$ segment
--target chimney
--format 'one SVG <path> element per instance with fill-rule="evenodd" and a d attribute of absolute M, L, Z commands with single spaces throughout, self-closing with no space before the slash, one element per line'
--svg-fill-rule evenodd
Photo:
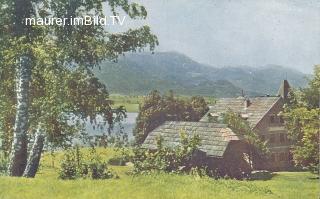
<path fill-rule="evenodd" d="M 287 80 L 283 80 L 280 87 L 277 95 L 280 96 L 285 99 L 287 98 L 290 88 L 290 86 Z"/>
<path fill-rule="evenodd" d="M 250 99 L 248 98 L 246 98 L 244 102 L 244 108 L 247 109 L 251 104 Z"/>

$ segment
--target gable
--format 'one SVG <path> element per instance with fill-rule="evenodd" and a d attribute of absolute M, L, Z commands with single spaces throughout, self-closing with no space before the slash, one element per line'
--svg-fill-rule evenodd
<path fill-rule="evenodd" d="M 220 115 L 225 112 L 229 110 L 242 115 L 245 115 L 251 127 L 255 127 L 258 123 L 265 115 L 281 98 L 282 97 L 254 97 L 249 99 L 249 103 L 250 102 L 248 106 L 245 105 L 247 99 L 243 97 L 238 97 L 240 98 L 222 98 L 217 101 L 215 105 L 213 105 L 205 115 L 206 116 L 202 117 L 200 121 L 204 122 L 208 122 L 209 118 L 208 117 L 209 114 L 213 114 Z"/>

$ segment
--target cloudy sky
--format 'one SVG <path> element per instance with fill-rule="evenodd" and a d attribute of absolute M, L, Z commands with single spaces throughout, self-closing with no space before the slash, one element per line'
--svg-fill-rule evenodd
<path fill-rule="evenodd" d="M 261 66 L 271 64 L 281 65 L 293 68 L 308 73 L 312 71 L 313 65 L 320 64 L 320 1 L 314 0 L 241 0 L 137 0 L 147 8 L 148 12 L 148 19 L 142 23 L 150 25 L 154 33 L 158 36 L 160 43 L 157 51 L 176 51 L 185 54 L 198 62 L 208 64 L 214 66 L 233 66 L 238 65 Z M 127 26 L 133 25 L 127 22 Z"/>

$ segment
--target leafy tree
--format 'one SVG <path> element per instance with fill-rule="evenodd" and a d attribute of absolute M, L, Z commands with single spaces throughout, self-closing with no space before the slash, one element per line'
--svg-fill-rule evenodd
<path fill-rule="evenodd" d="M 286 128 L 288 129 L 289 137 L 293 144 L 292 150 L 291 151 L 293 155 L 293 160 L 297 166 L 308 167 L 311 169 L 317 168 L 319 160 L 319 130 L 320 124 L 319 117 L 320 113 L 319 104 L 320 78 L 320 67 L 318 64 L 314 69 L 314 77 L 309 82 L 308 87 L 303 89 L 292 91 L 290 93 L 288 102 L 285 107 L 284 112 L 284 116 Z"/>
<path fill-rule="evenodd" d="M 318 108 L 319 108 L 319 104 L 320 88 L 320 65 L 316 65 L 314 68 L 314 74 L 313 79 L 310 79 L 307 88 L 301 89 L 301 100 L 309 109 Z"/>
<path fill-rule="evenodd" d="M 52 147 L 64 147 L 70 145 L 72 139 L 76 136 L 82 136 L 77 132 L 81 132 L 84 122 L 89 118 L 90 122 L 97 126 L 96 115 L 102 116 L 105 122 L 109 124 L 111 130 L 114 123 L 118 122 L 118 118 L 125 113 L 120 109 L 112 109 L 112 103 L 109 98 L 105 85 L 101 84 L 93 75 L 80 70 L 71 71 L 66 69 L 60 69 L 58 77 L 51 75 L 50 70 L 45 73 L 40 73 L 34 72 L 34 77 L 31 84 L 31 94 L 30 98 L 31 104 L 29 108 L 30 115 L 29 120 L 29 129 L 28 133 L 30 138 L 33 139 L 34 144 L 30 152 L 27 166 L 25 170 L 25 175 L 29 177 L 33 177 L 37 169 L 43 146 L 44 136 L 48 144 Z M 0 123 L 0 128 L 2 132 L 2 140 L 6 143 L 11 143 L 12 131 L 4 131 L 8 126 L 12 128 L 14 121 L 2 123 Z M 6 111 L 9 107 L 2 107 L 5 109 L 0 109 L 1 117 L 11 117 Z M 10 144 L 2 146 L 5 151 L 9 150 Z M 11 107 L 14 107 L 15 101 L 11 101 Z"/>
<path fill-rule="evenodd" d="M 305 107 L 302 107 L 291 110 L 285 114 L 286 116 L 286 125 L 289 131 L 290 138 L 294 143 L 292 151 L 293 155 L 293 159 L 297 166 L 316 167 L 319 161 L 319 142 L 318 144 L 320 122 L 319 121 L 320 109 L 313 109 L 309 110 Z"/>
<path fill-rule="evenodd" d="M 247 121 L 241 118 L 238 114 L 233 112 L 230 110 L 223 114 L 223 123 L 227 124 L 230 129 L 231 129 L 237 134 L 243 137 L 248 144 L 249 148 L 249 162 L 252 168 L 254 165 L 255 161 L 259 159 L 264 158 L 268 155 L 268 151 L 266 146 L 266 142 L 263 142 L 259 137 L 257 133 L 252 129 Z"/>
<path fill-rule="evenodd" d="M 172 91 L 168 92 L 170 93 L 162 96 L 157 90 L 150 92 L 145 98 L 143 104 L 139 108 L 139 114 L 136 120 L 136 125 L 133 133 L 138 144 L 142 143 L 149 133 L 164 122 L 167 121 L 199 121 L 204 114 L 208 111 L 208 107 L 205 101 L 202 97 L 193 97 L 187 100 L 183 100 L 175 97 Z"/>
<path fill-rule="evenodd" d="M 47 26 L 29 26 L 24 23 L 24 18 L 35 18 L 39 17 L 44 18 L 54 17 L 59 18 L 65 18 L 89 16 L 93 14 L 103 16 L 103 4 L 108 5 L 111 13 L 123 12 L 133 19 L 146 18 L 147 13 L 144 7 L 137 4 L 126 1 L 118 0 L 93 1 L 61 0 L 54 1 L 46 0 L 41 1 L 31 0 L 0 0 L 0 23 L 2 28 L 0 30 L 0 64 L 1 77 L 6 75 L 5 71 L 13 74 L 17 81 L 17 86 L 14 95 L 1 96 L 1 105 L 8 106 L 13 98 L 16 102 L 10 110 L 15 113 L 14 123 L 14 127 L 8 130 L 13 132 L 12 144 L 10 156 L 9 171 L 10 175 L 17 176 L 21 176 L 26 168 L 27 160 L 28 130 L 30 127 L 30 105 L 34 102 L 30 100 L 31 96 L 31 84 L 36 75 L 35 71 L 54 78 L 60 77 L 59 70 L 64 69 L 71 70 L 76 67 L 82 70 L 86 70 L 91 67 L 98 66 L 103 59 L 116 60 L 118 56 L 128 51 L 132 51 L 141 50 L 145 47 L 149 46 L 152 51 L 158 43 L 156 37 L 150 31 L 149 27 L 145 26 L 137 29 L 130 29 L 125 32 L 117 33 L 108 32 L 103 26 L 73 26 L 69 25 L 61 26 L 57 25 Z M 64 109 L 59 106 L 57 110 L 48 109 L 52 112 L 52 117 L 42 117 L 47 119 L 51 118 L 53 123 L 63 120 L 66 114 L 59 113 L 59 109 Z M 50 93 L 51 99 L 47 101 L 49 105 L 55 104 L 53 98 L 59 99 L 61 103 L 65 99 L 58 95 L 55 96 Z M 40 119 L 36 123 L 40 126 L 48 124 Z M 11 122 L 13 118 L 1 116 L 8 122 Z M 42 82 L 38 81 L 39 85 L 33 85 L 41 87 Z M 5 84 L 12 84 L 9 81 Z M 77 105 L 86 105 L 80 103 Z M 49 93 L 49 90 L 44 90 Z"/>

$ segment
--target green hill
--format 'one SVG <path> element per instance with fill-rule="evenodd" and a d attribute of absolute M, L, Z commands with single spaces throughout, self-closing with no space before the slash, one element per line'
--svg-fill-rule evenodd
<path fill-rule="evenodd" d="M 252 68 L 254 67 L 231 67 L 217 68 L 201 64 L 196 62 L 184 55 L 172 52 L 164 52 L 152 54 L 150 53 L 128 54 L 124 57 L 120 57 L 118 62 L 103 62 L 101 65 L 101 70 L 95 69 L 95 73 L 100 80 L 106 84 L 110 92 L 128 95 L 143 95 L 154 89 L 164 92 L 170 89 L 178 94 L 185 95 L 196 95 L 225 97 L 240 96 L 243 89 L 247 95 L 254 95 L 275 94 L 277 90 L 281 80 L 287 76 L 290 83 L 296 86 L 303 86 L 305 83 L 304 74 L 290 69 L 278 66 L 271 66 Z"/>

